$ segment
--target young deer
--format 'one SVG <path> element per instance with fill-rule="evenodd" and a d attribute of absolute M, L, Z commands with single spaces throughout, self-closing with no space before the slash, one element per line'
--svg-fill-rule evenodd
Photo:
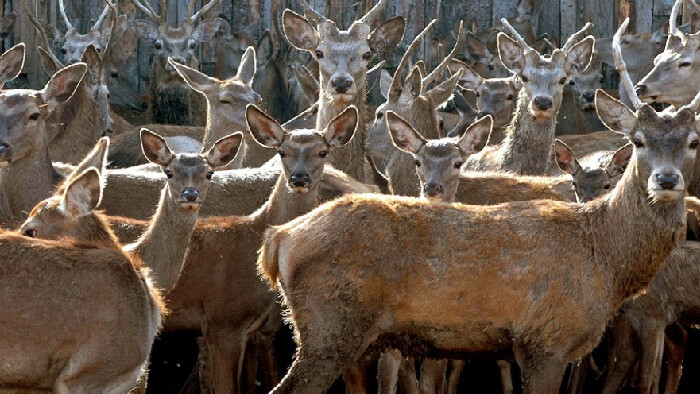
<path fill-rule="evenodd" d="M 283 28 L 288 41 L 296 48 L 309 52 L 319 65 L 320 99 L 316 126 L 317 130 L 324 128 L 330 120 L 349 106 L 354 105 L 359 111 L 361 120 L 369 118 L 365 102 L 367 65 L 377 53 L 391 50 L 397 46 L 403 36 L 405 21 L 403 17 L 393 17 L 380 25 L 373 31 L 369 31 L 388 1 L 381 0 L 363 17 L 353 22 L 348 30 L 340 30 L 335 23 L 315 11 L 303 0 L 299 0 L 307 19 L 288 9 L 283 13 Z M 330 163 L 361 182 L 372 183 L 373 179 L 372 171 L 368 162 L 365 158 L 364 142 L 366 134 L 366 124 L 362 120 L 356 137 L 347 148 L 337 150 L 331 155 Z M 316 23 L 316 28 L 307 18 Z"/>
<path fill-rule="evenodd" d="M 636 146 L 629 166 L 618 186 L 605 197 L 584 205 L 541 200 L 488 206 L 431 203 L 408 198 L 375 195 L 342 197 L 266 233 L 258 262 L 259 271 L 283 293 L 295 331 L 298 350 L 294 363 L 274 393 L 284 393 L 296 391 L 323 392 L 346 367 L 357 360 L 374 343 L 380 348 L 405 344 L 401 351 L 422 351 L 434 356 L 452 352 L 497 352 L 511 354 L 521 367 L 524 393 L 557 393 L 567 363 L 584 356 L 599 342 L 606 324 L 626 298 L 644 290 L 685 232 L 685 181 L 692 170 L 700 137 L 693 106 L 674 112 L 657 113 L 636 98 L 637 113 L 598 90 L 596 105 L 605 124 L 624 132 Z M 622 72 L 630 95 L 635 95 L 628 73 Z"/>
<path fill-rule="evenodd" d="M 163 306 L 158 293 L 151 285 L 147 269 L 120 249 L 112 237 L 83 242 L 34 240 L 18 235 L 0 233 L 0 264 L 2 272 L 2 316 L 0 326 L 4 332 L 0 345 L 6 360 L 15 360 L 1 366 L 0 385 L 7 389 L 50 390 L 57 393 L 86 392 L 125 393 L 133 388 L 147 364 L 151 347 L 160 327 Z M 78 216 L 86 214 L 100 202 L 100 175 L 94 167 L 69 180 L 56 200 L 62 212 Z"/>
<path fill-rule="evenodd" d="M 601 63 L 593 61 L 588 68 L 573 76 L 568 85 L 564 90 L 560 112 L 559 111 L 557 125 L 555 131 L 555 135 L 579 134 L 587 134 L 596 131 L 604 130 L 605 128 L 596 114 L 594 100 L 596 90 L 602 88 L 603 78 L 601 71 Z"/>
<path fill-rule="evenodd" d="M 160 0 L 160 16 L 146 0 L 132 0 L 135 6 L 147 16 L 149 20 L 138 19 L 131 22 L 132 27 L 142 39 L 152 42 L 155 48 L 155 54 L 152 66 L 149 89 L 152 123 L 198 126 L 204 125 L 205 121 L 202 115 L 205 108 L 204 98 L 186 86 L 173 67 L 168 61 L 170 57 L 176 62 L 198 70 L 199 65 L 195 52 L 198 43 L 210 41 L 220 28 L 222 21 L 218 18 L 207 20 L 195 25 L 197 21 L 216 4 L 218 0 L 212 0 L 194 14 L 195 1 L 190 1 L 185 18 L 180 27 L 171 27 L 167 21 L 167 0 Z"/>
<path fill-rule="evenodd" d="M 0 108 L 5 121 L 0 128 L 0 166 L 3 170 L 0 179 L 0 191 L 5 201 L 5 206 L 0 208 L 0 222 L 19 220 L 38 202 L 51 195 L 54 187 L 62 178 L 55 170 L 49 157 L 49 142 L 46 135 L 46 120 L 60 104 L 68 100 L 76 89 L 84 75 L 87 67 L 84 63 L 78 63 L 67 67 L 54 74 L 42 90 L 17 89 L 0 91 Z M 24 46 L 21 44 L 7 51 L 0 59 L 0 81 L 4 82 L 14 78 L 21 70 L 24 60 Z"/>
<path fill-rule="evenodd" d="M 451 96 L 457 83 L 459 75 L 454 76 L 430 89 L 428 88 L 445 70 L 447 65 L 459 48 L 459 40 L 451 52 L 428 76 L 423 76 L 418 67 L 414 67 L 402 83 L 402 75 L 408 61 L 424 35 L 437 20 L 433 20 L 416 36 L 403 56 L 397 68 L 386 96 L 387 100 L 377 108 L 374 122 L 368 133 L 365 148 L 371 155 L 374 162 L 378 169 L 388 177 L 390 193 L 411 196 L 416 196 L 420 193 L 418 187 L 418 180 L 413 173 L 413 159 L 411 155 L 395 148 L 391 141 L 391 137 L 383 118 L 387 111 L 392 111 L 402 116 L 417 127 L 428 132 L 426 137 L 430 139 L 437 139 L 441 137 L 440 132 L 437 108 Z M 462 24 L 460 24 L 458 38 L 463 34 Z"/>
<path fill-rule="evenodd" d="M 557 115 L 561 102 L 563 89 L 573 75 L 587 67 L 591 59 L 595 39 L 590 36 L 578 42 L 588 26 L 573 34 L 561 49 L 556 49 L 550 57 L 542 56 L 529 46 L 505 20 L 501 21 L 510 29 L 516 40 L 511 39 L 504 33 L 499 33 L 498 38 L 499 55 L 503 63 L 515 74 L 522 85 L 518 98 L 517 107 L 514 117 L 506 133 L 506 138 L 499 146 L 486 148 L 468 159 L 465 168 L 473 170 L 493 170 L 508 171 L 524 175 L 546 175 L 551 167 L 551 154 Z"/>

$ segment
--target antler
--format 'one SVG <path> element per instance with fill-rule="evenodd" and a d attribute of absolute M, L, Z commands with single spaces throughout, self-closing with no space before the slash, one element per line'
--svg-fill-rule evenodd
<path fill-rule="evenodd" d="M 160 10 L 161 14 L 159 16 L 155 11 L 148 2 L 148 0 L 143 0 L 143 4 L 140 0 L 131 0 L 135 7 L 136 7 L 149 17 L 150 19 L 159 24 L 165 21 L 165 17 L 167 16 L 167 0 L 160 0 Z"/>
<path fill-rule="evenodd" d="M 375 20 L 385 7 L 389 3 L 385 0 L 380 0 L 377 4 L 368 11 L 363 17 L 358 20 L 358 22 L 367 24 L 367 25 L 371 26 L 374 24 Z"/>
<path fill-rule="evenodd" d="M 110 5 L 106 5 L 103 11 L 95 23 L 92 29 L 98 29 L 99 27 L 102 23 L 107 14 L 110 9 Z M 116 14 L 115 17 L 116 19 Z"/>
<path fill-rule="evenodd" d="M 118 10 L 116 4 L 116 0 L 113 2 L 110 0 L 103 0 L 107 3 L 106 8 L 107 9 L 111 10 L 113 15 L 111 25 L 110 37 L 104 50 L 101 55 L 102 60 L 101 67 L 104 67 L 105 60 L 109 59 L 110 54 L 116 40 L 115 38 L 117 27 L 118 14 Z"/>
<path fill-rule="evenodd" d="M 63 18 L 68 30 L 70 30 L 74 29 L 74 28 L 70 22 L 65 11 L 64 1 L 63 0 L 59 0 L 59 10 L 62 17 Z"/>
<path fill-rule="evenodd" d="M 560 50 L 567 52 L 577 43 L 583 39 L 586 35 L 587 30 L 593 27 L 593 23 L 587 22 L 585 26 L 581 29 L 570 36 Z"/>
<path fill-rule="evenodd" d="M 684 33 L 677 28 L 677 21 L 681 7 L 685 0 L 676 0 L 673 5 L 669 21 L 669 33 L 676 36 L 680 38 L 685 42 L 686 37 Z"/>
<path fill-rule="evenodd" d="M 531 49 L 531 47 L 527 44 L 523 38 L 510 24 L 506 18 L 502 18 L 501 21 L 504 26 L 516 40 L 524 49 Z"/>
<path fill-rule="evenodd" d="M 324 16 L 316 11 L 304 0 L 298 0 L 299 5 L 304 10 L 304 14 L 307 18 L 311 18 L 316 24 L 322 23 L 330 20 Z"/>
<path fill-rule="evenodd" d="M 25 5 L 24 10 L 27 15 L 32 23 L 38 31 L 41 37 L 44 46 L 47 53 L 52 59 L 56 64 L 62 64 L 56 57 L 52 51 L 52 47 L 49 40 L 48 35 L 42 24 L 33 16 L 29 9 Z"/>
<path fill-rule="evenodd" d="M 404 54 L 396 70 L 391 83 L 388 94 L 388 99 L 391 101 L 397 101 L 402 91 L 402 74 L 408 62 L 411 53 L 418 45 L 424 34 L 436 23 L 436 19 L 433 19 L 413 40 Z"/>
<path fill-rule="evenodd" d="M 614 62 L 617 70 L 620 75 L 621 82 L 628 94 L 630 100 L 636 109 L 640 108 L 643 104 L 636 93 L 634 86 L 621 53 L 621 36 L 625 31 L 629 23 L 629 18 L 626 18 L 621 25 L 613 37 L 612 43 Z"/>
<path fill-rule="evenodd" d="M 198 12 L 193 15 L 192 14 L 196 0 L 191 0 L 188 6 L 188 10 L 187 15 L 190 17 L 185 21 L 190 24 L 193 24 L 214 6 L 219 0 L 210 0 L 207 4 L 202 6 L 202 7 Z"/>
<path fill-rule="evenodd" d="M 430 83 L 434 82 L 436 78 L 442 74 L 447 66 L 451 60 L 457 53 L 460 48 L 461 39 L 464 34 L 464 22 L 460 21 L 457 39 L 452 51 L 444 59 L 434 70 L 423 79 L 423 87 L 426 88 Z"/>

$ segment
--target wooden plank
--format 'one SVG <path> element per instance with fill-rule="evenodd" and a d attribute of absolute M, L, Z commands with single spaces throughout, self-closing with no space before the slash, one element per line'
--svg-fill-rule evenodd
<path fill-rule="evenodd" d="M 546 33 L 551 37 L 560 42 L 562 41 L 560 31 L 561 26 L 560 9 L 560 4 L 559 0 L 545 0 L 539 16 L 539 26 L 535 26 L 535 30 L 536 36 Z M 563 36 L 563 40 L 567 39 Z"/>
<path fill-rule="evenodd" d="M 500 23 L 501 18 L 509 18 L 514 16 L 516 12 L 517 6 L 517 1 L 509 0 L 493 0 L 491 6 L 491 25 L 494 26 Z"/>
<path fill-rule="evenodd" d="M 653 9 L 653 16 L 666 16 L 670 15 L 675 0 L 654 0 Z"/>
<path fill-rule="evenodd" d="M 634 0 L 632 6 L 632 10 L 635 21 L 634 28 L 634 32 L 637 33 L 648 32 L 652 31 L 653 17 L 653 0 Z"/>
<path fill-rule="evenodd" d="M 610 0 L 593 0 L 589 1 L 586 1 L 584 5 L 584 13 L 586 20 L 594 23 L 595 27 L 594 29 L 596 37 L 611 37 L 614 32 L 613 22 L 614 20 L 614 7 L 611 7 Z"/>
<path fill-rule="evenodd" d="M 560 30 L 560 36 L 565 38 L 570 36 L 572 34 L 577 30 L 576 16 L 577 12 L 577 7 L 576 0 L 561 0 L 560 7 L 560 19 L 561 23 Z"/>

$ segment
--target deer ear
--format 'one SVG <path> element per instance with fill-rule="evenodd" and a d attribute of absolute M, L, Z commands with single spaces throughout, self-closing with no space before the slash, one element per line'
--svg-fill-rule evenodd
<path fill-rule="evenodd" d="M 488 115 L 478 120 L 469 126 L 463 135 L 459 140 L 458 144 L 459 148 L 463 153 L 468 154 L 481 151 L 486 145 L 489 139 L 490 134 L 492 130 L 493 121 L 492 116 Z"/>
<path fill-rule="evenodd" d="M 255 49 L 250 45 L 246 50 L 242 57 L 237 73 L 237 77 L 248 86 L 252 86 L 253 80 L 256 73 L 257 64 L 256 61 L 256 54 Z"/>
<path fill-rule="evenodd" d="M 137 34 L 141 38 L 147 40 L 155 41 L 157 39 L 158 31 L 158 26 L 153 21 L 145 19 L 137 19 L 130 21 L 130 26 Z"/>
<path fill-rule="evenodd" d="M 398 115 L 391 111 L 386 111 L 386 120 L 392 139 L 393 144 L 399 149 L 405 152 L 416 154 L 427 141 L 419 132 L 414 129 L 411 125 Z"/>
<path fill-rule="evenodd" d="M 219 18 L 214 18 L 202 22 L 198 24 L 192 35 L 193 39 L 197 42 L 205 42 L 211 40 L 221 27 L 223 21 Z"/>
<path fill-rule="evenodd" d="M 0 89 L 7 82 L 12 80 L 18 76 L 23 68 L 25 57 L 25 43 L 21 43 L 16 45 L 4 53 L 0 58 Z"/>
<path fill-rule="evenodd" d="M 268 64 L 273 59 L 274 55 L 274 46 L 271 35 L 269 30 L 265 30 L 260 38 L 256 44 L 256 52 L 259 64 L 264 65 Z"/>
<path fill-rule="evenodd" d="M 454 75 L 445 81 L 434 87 L 426 94 L 432 99 L 432 102 L 436 105 L 440 105 L 448 100 L 452 96 L 454 91 L 461 76 L 462 71 L 460 70 Z"/>
<path fill-rule="evenodd" d="M 65 212 L 75 218 L 86 215 L 93 211 L 100 203 L 102 195 L 102 187 L 98 170 L 94 168 L 91 168 L 69 181 L 70 183 L 65 187 L 65 191 L 62 197 L 61 206 Z"/>
<path fill-rule="evenodd" d="M 218 140 L 214 144 L 205 155 L 207 161 L 212 168 L 220 167 L 228 164 L 234 159 L 239 149 L 243 136 L 242 132 L 236 132 L 236 133 L 229 135 Z"/>
<path fill-rule="evenodd" d="M 373 31 L 368 37 L 368 43 L 371 50 L 375 53 L 393 50 L 399 43 L 403 37 L 406 25 L 406 21 L 402 16 L 398 16 L 389 19 L 384 22 Z"/>
<path fill-rule="evenodd" d="M 500 32 L 497 37 L 497 41 L 499 57 L 502 63 L 507 69 L 516 74 L 520 73 L 524 67 L 525 63 L 524 49 L 514 40 L 510 38 L 507 34 Z"/>
<path fill-rule="evenodd" d="M 610 178 L 623 174 L 628 165 L 630 160 L 633 153 L 633 144 L 628 144 L 623 147 L 617 150 L 613 155 L 610 162 L 606 167 L 606 172 Z"/>
<path fill-rule="evenodd" d="M 630 135 L 636 128 L 637 122 L 637 117 L 627 106 L 612 97 L 606 93 L 601 88 L 596 91 L 595 103 L 597 112 L 599 117 L 605 126 L 610 130 L 620 132 L 626 135 Z"/>
<path fill-rule="evenodd" d="M 572 175 L 576 173 L 580 170 L 580 166 L 577 160 L 572 152 L 568 146 L 563 142 L 557 139 L 555 141 L 555 148 L 556 160 L 557 164 L 561 170 L 567 173 Z"/>
<path fill-rule="evenodd" d="M 86 48 L 83 52 L 81 59 L 82 62 L 87 64 L 88 72 L 94 73 L 98 73 L 101 65 L 101 58 L 94 45 L 90 44 Z"/>
<path fill-rule="evenodd" d="M 316 49 L 320 42 L 320 35 L 316 29 L 307 19 L 296 13 L 288 9 L 286 9 L 283 14 L 283 29 L 288 41 L 295 47 L 301 50 L 312 51 Z"/>
<path fill-rule="evenodd" d="M 491 54 L 485 44 L 480 41 L 472 32 L 466 32 L 466 43 L 467 51 L 472 59 L 476 61 L 484 63 L 488 63 L 491 59 Z"/>
<path fill-rule="evenodd" d="M 246 107 L 246 120 L 248 128 L 255 139 L 260 145 L 272 148 L 276 148 L 280 146 L 286 133 L 277 121 L 251 103 Z"/>
<path fill-rule="evenodd" d="M 143 127 L 140 131 L 141 144 L 143 153 L 149 161 L 160 166 L 167 166 L 173 158 L 173 155 L 164 138 L 157 134 Z"/>
<path fill-rule="evenodd" d="M 108 137 L 102 137 L 93 148 L 77 166 L 69 177 L 70 178 L 74 177 L 92 167 L 96 169 L 101 173 L 103 173 L 106 166 L 107 159 L 110 141 Z"/>
<path fill-rule="evenodd" d="M 51 76 L 63 68 L 63 65 L 56 60 L 51 54 L 41 47 L 37 47 L 37 48 L 42 66 L 47 75 Z"/>
<path fill-rule="evenodd" d="M 453 74 L 459 72 L 457 71 L 462 70 L 462 74 L 459 79 L 459 84 L 466 89 L 471 90 L 475 90 L 479 88 L 483 82 L 483 78 L 464 62 L 454 59 L 448 64 L 448 67 Z"/>
<path fill-rule="evenodd" d="M 418 66 L 414 66 L 407 77 L 404 83 L 404 91 L 409 90 L 414 97 L 419 96 L 421 92 L 422 88 L 422 78 L 420 70 Z"/>
<path fill-rule="evenodd" d="M 49 114 L 60 104 L 66 101 L 72 96 L 87 70 L 87 65 L 84 63 L 76 63 L 60 70 L 52 76 L 41 93 L 42 99 L 47 106 Z"/>
<path fill-rule="evenodd" d="M 576 44 L 566 53 L 567 62 L 570 67 L 570 72 L 576 73 L 577 72 L 581 72 L 588 67 L 592 59 L 594 50 L 595 40 L 591 35 Z"/>
<path fill-rule="evenodd" d="M 168 61 L 170 65 L 174 67 L 177 72 L 191 88 L 201 93 L 206 94 L 212 86 L 215 86 L 218 82 L 217 80 L 208 76 L 203 73 L 188 66 L 176 62 L 170 57 Z"/>
<path fill-rule="evenodd" d="M 354 106 L 349 106 L 347 109 L 330 121 L 330 122 L 323 133 L 328 144 L 334 147 L 340 147 L 345 145 L 352 139 L 357 128 L 359 116 L 357 108 Z"/>
<path fill-rule="evenodd" d="M 387 70 L 383 69 L 381 72 L 380 79 L 379 84 L 380 82 L 380 89 L 381 93 L 384 98 L 388 98 L 388 93 L 393 79 L 391 75 Z"/>

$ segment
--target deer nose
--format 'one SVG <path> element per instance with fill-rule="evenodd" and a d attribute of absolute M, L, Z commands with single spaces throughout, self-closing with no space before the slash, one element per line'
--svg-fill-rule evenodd
<path fill-rule="evenodd" d="M 583 93 L 583 97 L 587 103 L 588 101 L 589 103 L 594 101 L 595 96 L 594 92 L 591 91 L 587 91 Z"/>
<path fill-rule="evenodd" d="M 657 184 L 664 190 L 670 190 L 675 188 L 678 184 L 679 180 L 679 176 L 676 174 L 655 174 Z"/>
<path fill-rule="evenodd" d="M 9 151 L 9 145 L 5 143 L 0 142 L 0 156 L 2 156 Z"/>
<path fill-rule="evenodd" d="M 340 76 L 342 77 L 336 77 L 331 80 L 331 83 L 337 93 L 341 93 L 339 94 L 345 93 L 349 90 L 353 83 L 352 79 L 348 77 Z"/>
<path fill-rule="evenodd" d="M 189 189 L 185 189 L 182 193 L 182 197 L 188 202 L 195 202 L 199 200 L 200 198 L 200 193 L 197 189 L 191 188 L 187 188 Z"/>
<path fill-rule="evenodd" d="M 441 184 L 432 181 L 425 184 L 424 189 L 425 194 L 430 197 L 434 197 L 438 196 L 443 193 L 443 188 Z"/>
<path fill-rule="evenodd" d="M 296 172 L 292 174 L 290 178 L 290 182 L 293 186 L 298 187 L 303 187 L 307 186 L 310 181 L 310 177 L 308 173 L 304 172 Z"/>
<path fill-rule="evenodd" d="M 543 111 L 549 110 L 552 106 L 552 98 L 550 97 L 540 96 L 536 96 L 534 99 L 535 106 L 540 110 Z"/>
<path fill-rule="evenodd" d="M 642 84 L 643 85 L 637 85 L 635 88 L 637 94 L 640 95 L 645 93 L 647 88 L 647 86 Z"/>

